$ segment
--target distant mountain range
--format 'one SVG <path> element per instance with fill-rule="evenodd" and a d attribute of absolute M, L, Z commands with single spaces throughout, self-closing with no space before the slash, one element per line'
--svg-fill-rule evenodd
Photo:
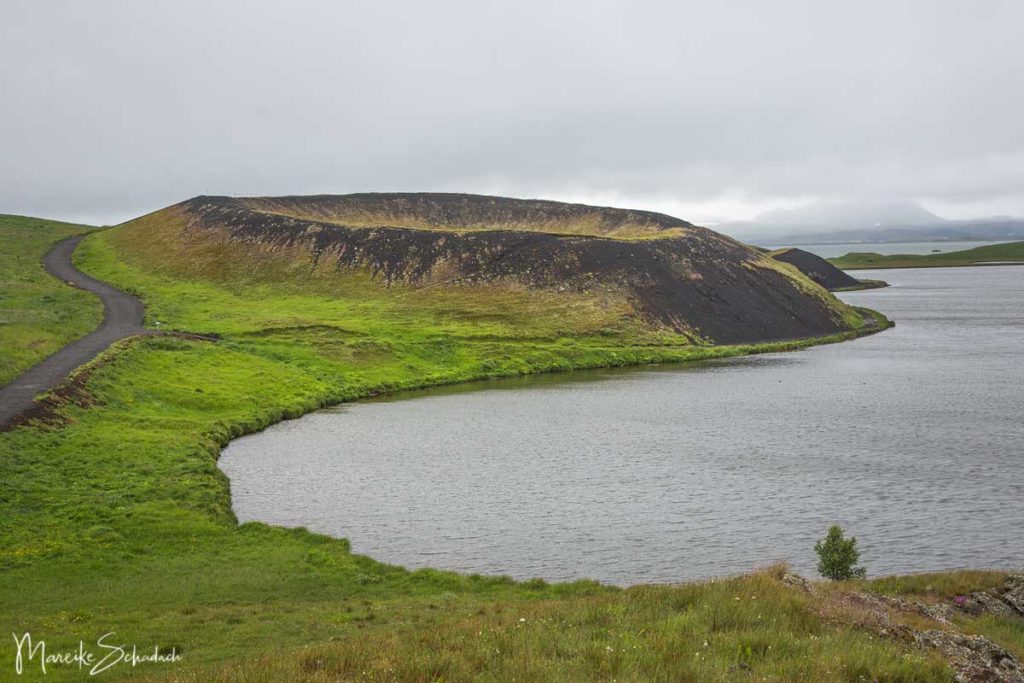
<path fill-rule="evenodd" d="M 810 244 L 821 243 L 992 240 L 1024 240 L 1024 219 L 1002 216 L 964 220 L 947 220 L 928 211 L 915 202 L 868 202 L 842 201 L 838 202 L 822 202 L 791 210 L 775 210 L 761 214 L 750 221 L 738 221 L 717 224 L 715 229 L 745 241 L 760 244 Z"/>

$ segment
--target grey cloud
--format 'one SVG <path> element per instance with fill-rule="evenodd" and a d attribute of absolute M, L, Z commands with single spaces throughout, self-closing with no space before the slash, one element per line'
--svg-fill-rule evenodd
<path fill-rule="evenodd" d="M 0 211 L 114 222 L 199 193 L 261 194 L 402 189 L 488 191 L 521 196 L 616 195 L 625 203 L 699 202 L 730 194 L 750 200 L 855 197 L 931 200 L 955 211 L 957 204 L 1024 208 L 1024 129 L 1018 122 L 1024 99 L 1024 45 L 1018 35 L 1024 12 L 1020 2 L 626 2 L 168 2 L 41 2 L 8 0 L 0 11 Z"/>

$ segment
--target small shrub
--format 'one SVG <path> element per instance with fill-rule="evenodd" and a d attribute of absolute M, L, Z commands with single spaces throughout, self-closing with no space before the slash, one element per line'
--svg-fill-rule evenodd
<path fill-rule="evenodd" d="M 866 577 L 866 570 L 862 567 L 855 566 L 860 556 L 855 536 L 845 540 L 841 526 L 833 525 L 829 530 L 827 536 L 815 544 L 814 549 L 819 556 L 818 571 L 823 577 L 833 580 L 840 581 Z"/>

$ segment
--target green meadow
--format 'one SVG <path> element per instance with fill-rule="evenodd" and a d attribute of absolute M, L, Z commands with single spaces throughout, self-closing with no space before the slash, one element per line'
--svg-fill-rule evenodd
<path fill-rule="evenodd" d="M 5 384 L 29 367 L 71 341 L 93 330 L 102 318 L 102 307 L 98 299 L 89 293 L 66 286 L 45 272 L 41 265 L 42 258 L 54 242 L 93 229 L 86 226 L 19 216 L 0 215 L 0 351 L 0 385 Z"/>
<path fill-rule="evenodd" d="M 407 388 L 545 371 L 688 360 L 800 348 L 850 338 L 858 332 L 821 339 L 732 347 L 706 345 L 695 335 L 670 333 L 643 325 L 614 297 L 581 297 L 481 287 L 475 290 L 384 288 L 365 275 L 319 274 L 288 253 L 224 252 L 221 244 L 187 252 L 174 249 L 175 230 L 153 218 L 152 224 L 101 231 L 88 236 L 75 254 L 79 268 L 141 296 L 147 305 L 147 327 L 208 337 L 168 335 L 126 340 L 78 372 L 74 395 L 51 401 L 49 418 L 0 435 L 0 636 L 0 673 L 14 672 L 15 649 L 8 634 L 30 634 L 56 653 L 114 631 L 111 642 L 180 653 L 177 663 L 114 667 L 98 678 L 158 680 L 641 681 L 951 681 L 951 672 L 936 653 L 874 635 L 825 597 L 837 591 L 868 590 L 939 600 L 1001 583 L 999 572 L 969 572 L 843 584 L 810 595 L 783 582 L 781 566 L 705 583 L 618 588 L 587 581 L 559 584 L 390 566 L 351 552 L 348 542 L 296 529 L 236 523 L 228 482 L 217 466 L 218 452 L 230 439 L 325 405 Z M 0 223 L 0 273 L 4 273 L 4 317 L 24 322 L 0 335 L 5 360 L 29 333 L 48 340 L 39 357 L 97 323 L 100 308 L 88 295 L 47 280 L 38 262 L 48 245 L 77 228 L 36 221 L 32 230 L 17 221 Z M 984 634 L 1024 655 L 1021 623 L 974 619 L 963 626 Z M 44 680 L 83 680 L 81 668 L 51 664 Z M 24 680 L 43 680 L 38 662 L 28 662 Z M 8 299 L 6 281 L 27 283 Z M 10 365 L 10 376 L 32 361 L 27 357 Z"/>

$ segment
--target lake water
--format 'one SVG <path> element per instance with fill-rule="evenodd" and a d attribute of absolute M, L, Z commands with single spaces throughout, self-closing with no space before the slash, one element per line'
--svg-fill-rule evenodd
<path fill-rule="evenodd" d="M 599 371 L 490 382 L 351 405 L 314 413 L 232 442 L 221 456 L 239 519 L 298 526 L 350 539 L 354 550 L 393 564 L 557 580 L 587 577 L 618 584 L 672 581 L 726 575 L 784 558 L 803 574 L 814 575 L 813 543 L 835 521 L 858 537 L 871 575 L 962 567 L 1024 567 L 1024 266 L 862 272 L 863 277 L 887 279 L 891 288 L 843 294 L 847 301 L 876 308 L 897 321 L 897 328 L 870 337 L 798 352 L 626 371 Z"/>
<path fill-rule="evenodd" d="M 970 249 L 981 246 L 1002 243 L 999 241 L 945 241 L 941 242 L 906 242 L 872 243 L 814 244 L 773 245 L 766 248 L 775 249 L 790 246 L 795 246 L 825 258 L 832 258 L 844 255 L 851 252 L 870 252 L 882 254 L 926 254 L 934 252 L 949 252 Z"/>

